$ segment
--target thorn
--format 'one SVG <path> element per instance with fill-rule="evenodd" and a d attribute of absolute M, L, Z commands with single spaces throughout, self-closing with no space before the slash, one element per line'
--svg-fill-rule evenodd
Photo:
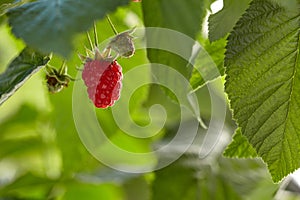
<path fill-rule="evenodd" d="M 89 50 L 91 49 L 86 48 L 86 51 L 87 57 L 93 57 L 94 53 L 94 50 Z"/>
<path fill-rule="evenodd" d="M 46 65 L 45 66 L 45 71 L 47 74 L 48 75 L 54 74 L 58 73 L 56 69 L 57 68 L 55 68 L 52 66 L 48 64 Z"/>
<path fill-rule="evenodd" d="M 77 81 L 81 79 L 76 79 L 67 74 L 65 76 L 68 78 L 72 81 Z"/>
<path fill-rule="evenodd" d="M 101 56 L 103 57 L 101 58 L 105 57 L 103 58 L 108 58 L 110 56 L 111 52 L 111 48 L 109 47 L 108 47 L 105 49 L 104 50 Z"/>
<path fill-rule="evenodd" d="M 61 75 L 67 74 L 67 68 L 65 60 L 64 60 L 61 67 L 60 68 L 58 72 L 60 76 Z"/>
<path fill-rule="evenodd" d="M 118 35 L 118 33 L 110 18 L 108 14 L 107 13 L 106 17 L 115 35 Z"/>
<path fill-rule="evenodd" d="M 138 26 L 134 26 L 131 30 L 127 31 L 130 36 L 132 34 L 136 31 L 137 27 Z"/>
<path fill-rule="evenodd" d="M 118 60 L 116 59 L 120 56 L 118 52 L 113 58 L 112 56 L 112 60 Z"/>
<path fill-rule="evenodd" d="M 78 52 L 78 56 L 82 62 L 86 61 L 88 57 L 83 55 L 79 53 Z"/>
<path fill-rule="evenodd" d="M 95 53 L 95 59 L 98 60 L 102 60 L 103 58 L 103 57 L 98 48 L 96 46 L 95 50 L 94 55 Z"/>
<path fill-rule="evenodd" d="M 97 47 L 98 45 L 98 38 L 97 33 L 96 24 L 94 21 L 94 28 L 93 26 L 94 36 L 94 42 L 95 42 L 94 46 Z"/>
<path fill-rule="evenodd" d="M 90 46 L 92 50 L 94 50 L 94 46 L 93 46 L 91 38 L 89 34 L 89 32 L 87 32 L 87 36 L 89 43 Z"/>

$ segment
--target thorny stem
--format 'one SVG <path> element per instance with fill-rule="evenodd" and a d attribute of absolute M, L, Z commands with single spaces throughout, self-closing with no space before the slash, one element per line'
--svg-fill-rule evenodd
<path fill-rule="evenodd" d="M 118 35 L 118 33 L 116 29 L 108 15 L 106 15 L 106 17 L 115 35 Z"/>

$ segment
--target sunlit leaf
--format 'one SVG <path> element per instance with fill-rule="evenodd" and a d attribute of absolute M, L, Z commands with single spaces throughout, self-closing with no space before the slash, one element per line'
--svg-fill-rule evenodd
<path fill-rule="evenodd" d="M 210 41 L 214 41 L 224 37 L 227 34 L 232 30 L 235 24 L 248 7 L 251 0 L 224 0 L 224 6 L 222 10 L 214 14 L 210 15 L 209 20 L 209 37 Z"/>
<path fill-rule="evenodd" d="M 257 157 L 255 150 L 247 140 L 247 138 L 241 133 L 240 129 L 237 129 L 233 137 L 233 140 L 224 151 L 224 156 L 231 157 L 246 158 L 253 157 Z"/>
<path fill-rule="evenodd" d="M 220 76 L 224 75 L 224 63 L 223 63 L 225 55 L 224 56 L 225 51 L 226 39 L 224 38 L 219 40 L 212 43 L 211 43 L 207 40 L 202 44 L 204 49 L 200 51 L 194 62 L 194 69 L 191 76 L 190 81 L 191 84 L 193 89 L 195 90 L 199 88 L 204 85 L 207 81 L 211 81 Z"/>
<path fill-rule="evenodd" d="M 14 115 L 2 121 L 1 121 L 0 125 L 1 135 L 0 133 L 0 138 L 4 136 L 2 135 L 5 135 L 6 131 L 8 131 L 10 127 L 14 126 L 20 126 L 20 124 L 28 126 L 34 126 L 39 114 L 36 109 L 31 106 L 25 104 L 16 112 L 18 113 Z"/>
<path fill-rule="evenodd" d="M 155 29 L 146 29 L 147 45 L 147 55 L 151 64 L 152 62 L 151 68 L 154 78 L 159 84 L 163 85 L 164 92 L 172 99 L 177 102 L 177 100 L 183 105 L 189 108 L 193 107 L 191 110 L 199 121 L 202 127 L 206 127 L 199 115 L 199 111 L 192 106 L 198 104 L 194 102 L 191 104 L 193 98 L 187 99 L 187 96 L 191 89 L 189 82 L 193 67 L 190 63 L 191 61 L 192 52 L 196 37 L 200 30 L 206 11 L 207 2 L 195 0 L 186 1 L 176 0 L 171 2 L 167 0 L 146 0 L 142 2 L 144 18 L 144 23 L 146 27 L 159 27 Z M 176 9 L 176 14 L 173 13 Z"/>
<path fill-rule="evenodd" d="M 66 185 L 66 191 L 63 197 L 63 199 L 68 200 L 72 200 L 93 199 L 122 199 L 123 197 L 122 191 L 121 188 L 116 185 L 112 184 L 92 184 L 82 183 L 78 182 L 78 183 L 75 182 L 70 184 Z"/>
<path fill-rule="evenodd" d="M 18 197 L 22 199 L 46 199 L 49 192 L 52 186 L 55 184 L 56 180 L 52 180 L 47 178 L 39 177 L 32 174 L 24 174 L 26 175 L 20 177 L 12 183 L 4 187 L 0 188 L 0 196 L 3 197 L 14 197 L 12 196 Z"/>
<path fill-rule="evenodd" d="M 164 64 L 171 68 L 175 69 L 188 79 L 190 77 L 192 70 L 192 66 L 188 64 L 188 62 L 192 52 L 192 48 L 194 44 L 196 36 L 200 31 L 202 22 L 205 15 L 205 1 L 192 0 L 188 1 L 175 0 L 171 2 L 167 0 L 144 0 L 143 2 L 144 22 L 146 27 L 156 27 L 167 28 L 178 32 L 173 34 L 164 32 L 158 32 L 157 35 L 147 35 L 147 44 L 151 46 L 156 45 L 161 47 L 162 49 L 147 49 L 147 55 L 151 63 L 159 63 Z M 170 82 L 175 82 L 168 72 L 160 68 L 153 68 L 152 71 L 159 79 L 162 77 Z M 184 40 L 180 39 L 180 32 L 191 38 Z M 182 83 L 178 81 L 177 83 L 178 89 L 182 88 L 184 90 Z M 182 57 L 175 54 L 181 54 Z"/>
<path fill-rule="evenodd" d="M 12 140 L 13 141 L 8 140 L 4 140 L 0 142 L 1 148 L 0 154 L 0 158 L 12 156 L 23 155 L 28 152 L 30 151 L 32 152 L 37 151 L 35 152 L 42 150 L 44 145 L 42 140 L 39 138 L 40 139 L 34 138 L 28 138 L 30 139 Z"/>
<path fill-rule="evenodd" d="M 295 170 L 300 167 L 300 141 L 299 137 L 300 127 L 299 115 L 300 99 L 299 49 L 300 19 L 299 9 L 300 3 L 298 2 L 296 7 L 284 7 L 266 0 L 254 0 L 244 16 L 239 21 L 230 35 L 228 41 L 225 61 L 226 71 L 226 83 L 225 88 L 234 112 L 234 116 L 241 128 L 242 133 L 248 140 L 255 149 L 258 154 L 266 163 L 274 181 L 279 181 L 284 177 Z M 289 0 L 294 3 L 297 1 Z"/>

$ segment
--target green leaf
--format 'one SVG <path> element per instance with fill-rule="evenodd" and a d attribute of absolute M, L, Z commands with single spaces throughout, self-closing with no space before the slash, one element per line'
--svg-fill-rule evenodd
<path fill-rule="evenodd" d="M 224 5 L 223 9 L 216 13 L 209 16 L 209 37 L 210 41 L 214 41 L 224 37 L 226 35 L 231 31 L 238 20 L 248 7 L 251 0 L 224 0 Z"/>
<path fill-rule="evenodd" d="M 10 3 L 13 1 L 9 0 L 8 1 L 4 1 L 4 2 L 0 4 L 0 18 L 2 22 L 2 15 L 4 15 L 7 9 L 8 7 L 9 9 Z"/>
<path fill-rule="evenodd" d="M 260 159 L 232 159 L 220 157 L 218 161 L 219 170 L 217 170 L 217 174 L 213 169 L 210 173 L 216 174 L 214 176 L 210 175 L 208 171 L 206 176 L 207 180 L 202 180 L 203 187 L 209 188 L 212 194 L 207 197 L 214 195 L 218 198 L 213 199 L 234 199 L 230 196 L 234 196 L 239 197 L 236 199 L 273 199 L 275 192 L 279 188 L 280 184 L 274 184 L 271 179 L 269 173 L 268 173 L 264 164 Z M 265 189 L 264 193 L 260 193 L 261 188 Z M 216 182 L 220 182 L 223 183 L 217 186 Z M 255 196 L 257 198 L 251 198 Z"/>
<path fill-rule="evenodd" d="M 224 38 L 219 40 L 212 43 L 211 43 L 207 40 L 205 40 L 204 44 L 202 44 L 205 50 L 206 51 L 200 51 L 194 62 L 194 67 L 190 81 L 191 84 L 193 89 L 196 90 L 202 86 L 207 82 L 219 77 L 220 75 L 223 76 L 225 71 L 224 64 L 225 51 L 226 39 Z M 217 68 L 218 70 L 215 69 Z"/>
<path fill-rule="evenodd" d="M 201 1 L 193 0 L 187 1 L 174 0 L 171 2 L 167 0 L 143 0 L 142 2 L 144 18 L 144 22 L 146 27 L 162 27 L 167 28 L 178 31 L 187 35 L 193 38 L 195 38 L 198 32 L 200 31 L 202 22 L 205 15 L 206 1 Z M 176 11 L 176 14 L 173 12 Z"/>
<path fill-rule="evenodd" d="M 142 0 L 145 27 L 157 27 L 159 28 L 146 29 L 147 45 L 147 56 L 151 64 L 151 70 L 155 81 L 160 84 L 166 87 L 162 87 L 164 91 L 170 98 L 176 102 L 179 102 L 189 108 L 193 107 L 187 97 L 187 96 L 191 89 L 189 82 L 193 67 L 190 63 L 193 48 L 195 44 L 195 39 L 198 33 L 200 32 L 202 23 L 206 13 L 207 2 L 205 1 L 192 0 L 188 1 L 174 0 L 171 2 L 167 0 Z M 206 127 L 199 116 L 199 112 L 194 109 L 191 109 L 203 127 Z"/>
<path fill-rule="evenodd" d="M 227 179 L 218 174 L 212 174 L 214 173 L 208 171 L 204 177 L 199 180 L 199 199 L 208 199 L 225 200 L 229 199 L 234 200 L 238 200 L 242 199 L 241 197 L 235 189 L 229 182 L 228 184 L 228 179 Z"/>
<path fill-rule="evenodd" d="M 27 173 L 8 185 L 0 188 L 0 196 L 3 197 L 18 197 L 21 199 L 46 199 L 48 193 L 53 186 L 56 182 L 56 180 L 52 180 L 47 178 L 41 177 L 36 176 L 29 173 Z"/>
<path fill-rule="evenodd" d="M 177 162 L 155 172 L 155 179 L 152 185 L 153 195 L 152 199 L 159 200 L 171 199 L 174 200 L 181 200 L 196 199 L 197 180 L 196 176 L 196 170 L 191 167 L 185 166 Z"/>
<path fill-rule="evenodd" d="M 79 101 L 75 101 L 72 95 L 78 93 L 78 88 L 74 89 L 74 84 L 79 84 L 81 76 L 76 76 L 77 81 L 70 83 L 68 87 L 63 89 L 61 92 L 54 94 L 49 94 L 49 99 L 52 107 L 54 108 L 51 113 L 51 127 L 55 133 L 56 144 L 60 152 L 61 157 L 62 161 L 62 165 L 63 175 L 66 177 L 73 177 L 74 173 L 82 171 L 89 171 L 93 170 L 97 167 L 101 166 L 101 163 L 97 160 L 93 156 L 90 152 L 88 152 L 87 148 L 83 143 L 76 128 L 76 121 L 74 121 L 75 112 L 78 116 L 78 110 L 87 110 L 84 106 L 88 106 L 82 102 L 82 97 L 79 97 Z M 68 68 L 68 72 L 71 76 L 75 77 L 74 73 L 82 74 L 76 70 L 74 66 L 78 58 L 76 54 L 74 54 L 73 60 L 69 60 L 67 64 Z M 51 66 L 61 66 L 62 61 L 57 56 L 53 56 L 51 60 Z M 79 109 L 75 111 L 72 107 L 72 102 Z M 82 122 L 86 123 L 87 119 L 81 116 Z M 81 102 L 82 104 L 77 103 Z"/>
<path fill-rule="evenodd" d="M 66 0 L 41 0 L 39 1 L 31 2 L 15 8 L 10 9 L 7 14 L 9 18 L 9 23 L 12 28 L 12 32 L 18 37 L 22 38 L 28 45 L 47 53 L 54 52 L 66 57 L 68 56 L 72 50 L 72 40 L 75 34 L 88 30 L 96 19 L 102 18 L 109 12 L 113 11 L 119 6 L 127 4 L 129 0 L 116 0 L 112 1 L 108 0 L 104 0 L 100 1 L 96 0 L 74 1 Z"/>
<path fill-rule="evenodd" d="M 277 185 L 272 182 L 272 180 L 266 179 L 261 179 L 256 185 L 252 192 L 247 197 L 247 199 L 276 199 L 274 198 L 275 194 L 281 193 L 277 190 L 282 190 L 284 189 L 279 187 L 281 186 L 279 184 Z M 285 195 L 284 195 L 286 199 L 292 199 L 290 198 L 289 198 Z M 287 191 L 280 191 L 284 193 Z M 298 193 L 297 196 L 299 197 Z M 282 195 L 277 195 L 280 196 Z"/>
<path fill-rule="evenodd" d="M 35 73 L 45 65 L 51 59 L 47 56 L 39 53 L 27 47 L 10 63 L 8 67 L 4 73 L 0 74 L 0 105 L 5 101 L 12 95 L 22 86 L 29 77 Z"/>
<path fill-rule="evenodd" d="M 73 200 L 92 199 L 123 199 L 123 196 L 122 191 L 120 187 L 112 184 L 97 184 L 79 183 L 74 182 L 70 184 L 66 184 L 66 191 L 63 197 L 64 200 Z"/>
<path fill-rule="evenodd" d="M 268 184 L 274 191 L 279 187 L 272 183 L 265 169 L 263 164 L 260 160 L 250 159 L 242 159 L 244 160 L 221 158 L 209 158 L 216 161 L 210 162 L 206 160 L 200 160 L 196 154 L 190 154 L 180 158 L 179 160 L 166 167 L 155 172 L 155 179 L 152 183 L 152 199 L 158 200 L 163 199 L 181 200 L 200 199 L 213 199 L 224 200 L 229 199 L 233 200 L 238 199 L 247 199 L 255 190 L 258 184 L 265 180 L 269 180 Z M 216 163 L 218 167 L 216 168 Z"/>
<path fill-rule="evenodd" d="M 9 134 L 9 130 L 13 125 L 13 127 L 20 126 L 27 126 L 31 128 L 33 128 L 37 125 L 33 122 L 36 122 L 38 119 L 39 114 L 35 108 L 29 105 L 25 104 L 24 104 L 17 110 L 17 114 L 15 114 L 9 117 L 7 117 L 2 121 L 1 119 L 0 128 L 1 132 L 0 136 L 0 140 L 7 134 Z"/>
<path fill-rule="evenodd" d="M 227 157 L 250 158 L 257 157 L 255 150 L 247 140 L 247 138 L 243 135 L 242 134 L 240 129 L 237 129 L 233 137 L 233 140 L 228 146 L 225 150 L 223 155 Z"/>
<path fill-rule="evenodd" d="M 62 158 L 64 174 L 68 176 L 74 173 L 82 170 L 93 169 L 97 166 L 101 165 L 87 150 L 80 139 L 77 132 L 72 115 L 72 84 L 70 87 L 66 88 L 61 92 L 50 96 L 50 102 L 55 108 L 52 113 L 52 125 L 55 130 L 57 134 L 56 139 L 57 145 L 60 150 Z"/>
<path fill-rule="evenodd" d="M 150 195 L 149 186 L 147 182 L 143 176 L 139 176 L 130 180 L 123 184 L 123 187 L 126 192 L 126 199 L 135 200 L 149 200 Z"/>
<path fill-rule="evenodd" d="M 270 1 L 262 0 L 255 0 L 251 4 L 245 15 L 241 18 L 228 38 L 228 43 L 225 61 L 226 71 L 226 80 L 225 89 L 229 97 L 234 116 L 241 128 L 242 133 L 248 140 L 255 149 L 258 154 L 266 163 L 274 181 L 279 181 L 284 177 L 295 170 L 300 167 L 300 139 L 299 135 L 300 129 L 299 116 L 300 100 L 300 72 L 299 51 L 300 47 L 299 40 L 300 27 L 299 0 L 296 7 L 284 7 Z M 289 0 L 293 2 L 297 0 Z"/>
<path fill-rule="evenodd" d="M 26 154 L 28 152 L 37 152 L 42 150 L 45 149 L 43 142 L 40 138 L 29 138 L 31 139 L 12 140 L 4 140 L 0 142 L 1 147 L 0 158 L 3 158 L 11 156 L 22 155 Z"/>
<path fill-rule="evenodd" d="M 23 1 L 23 2 L 18 0 L 17 1 L 15 0 L 1 0 L 0 7 L 0 16 L 4 15 L 8 9 L 13 8 L 13 7 L 21 4 L 25 2 L 24 1 L 24 0 Z"/>
<path fill-rule="evenodd" d="M 184 77 L 189 78 L 192 71 L 192 66 L 187 64 L 192 52 L 192 48 L 194 44 L 197 33 L 200 32 L 203 19 L 205 15 L 206 2 L 204 1 L 192 0 L 188 1 L 174 0 L 171 2 L 167 0 L 144 0 L 142 2 L 144 18 L 144 23 L 146 27 L 161 27 L 176 31 L 173 35 L 171 32 L 158 31 L 157 34 L 147 35 L 147 45 L 152 46 L 161 47 L 161 49 L 147 49 L 147 55 L 151 63 L 159 63 L 164 64 L 180 72 Z M 155 75 L 159 78 L 161 77 L 170 82 L 173 82 L 174 77 L 170 77 L 167 72 L 158 67 L 152 69 Z M 182 41 L 180 34 L 182 33 L 191 38 Z M 181 83 L 178 83 L 179 88 L 181 88 Z"/>

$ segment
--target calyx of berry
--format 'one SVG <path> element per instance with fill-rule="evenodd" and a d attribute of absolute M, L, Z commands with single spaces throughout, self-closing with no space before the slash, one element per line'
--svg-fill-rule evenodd
<path fill-rule="evenodd" d="M 83 54 L 78 54 L 79 57 L 83 62 L 84 63 L 94 60 L 98 60 L 111 62 L 115 60 L 117 58 L 110 55 L 111 50 L 110 48 L 106 48 L 101 54 L 100 50 L 96 47 L 95 46 L 93 51 L 86 49 L 86 52 L 87 56 L 81 55 Z"/>
<path fill-rule="evenodd" d="M 128 58 L 134 55 L 135 49 L 133 41 L 134 37 L 133 35 L 132 35 L 135 30 L 135 28 L 133 28 L 133 29 L 116 35 L 109 43 L 107 48 L 111 48 L 113 50 L 120 56 Z"/>
<path fill-rule="evenodd" d="M 46 65 L 46 77 L 45 77 L 48 90 L 51 93 L 57 93 L 61 91 L 62 91 L 63 88 L 68 87 L 68 85 L 70 81 L 72 81 L 76 80 L 72 78 L 67 72 L 67 67 L 64 62 L 59 70 L 49 65 Z"/>

